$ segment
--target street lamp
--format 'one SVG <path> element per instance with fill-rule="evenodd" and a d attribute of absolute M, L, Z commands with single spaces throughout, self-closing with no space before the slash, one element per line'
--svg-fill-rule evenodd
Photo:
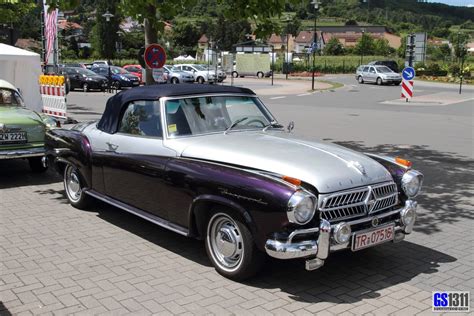
<path fill-rule="evenodd" d="M 318 0 L 314 0 L 310 3 L 314 5 L 314 31 L 312 49 L 312 59 L 313 57 L 312 64 L 312 90 L 316 89 L 315 88 L 315 61 L 316 51 L 318 47 L 317 42 L 317 35 L 316 28 L 317 18 L 317 14 L 319 10 L 319 6 L 320 2 Z"/>
<path fill-rule="evenodd" d="M 123 32 L 119 30 L 119 31 L 116 32 L 118 39 L 116 43 L 116 49 L 118 56 L 119 62 L 119 66 L 121 63 L 120 59 L 122 48 L 122 40 L 121 38 L 123 34 Z"/>
<path fill-rule="evenodd" d="M 286 23 L 287 21 L 286 34 L 286 50 L 285 63 L 283 64 L 286 64 L 286 80 L 288 80 L 289 66 L 289 38 L 288 33 L 289 23 L 291 20 L 289 16 L 287 16 L 285 20 Z"/>
<path fill-rule="evenodd" d="M 364 45 L 363 40 L 365 32 L 365 30 L 363 27 L 361 30 L 362 35 L 361 40 L 361 46 L 360 44 L 361 53 L 360 64 L 361 66 L 363 62 L 364 50 Z"/>
<path fill-rule="evenodd" d="M 107 57 L 108 59 L 108 91 L 110 94 L 111 90 L 112 78 L 110 65 L 111 63 L 109 53 Z M 115 15 L 111 14 L 108 10 L 101 16 L 104 17 L 107 23 L 110 22 L 111 18 Z"/>

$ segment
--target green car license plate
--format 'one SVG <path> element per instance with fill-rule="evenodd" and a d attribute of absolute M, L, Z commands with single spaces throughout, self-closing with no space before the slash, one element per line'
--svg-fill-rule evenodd
<path fill-rule="evenodd" d="M 16 143 L 26 143 L 27 141 L 27 133 L 25 132 L 0 132 L 0 144 L 4 144 L 9 143 L 7 144 Z"/>

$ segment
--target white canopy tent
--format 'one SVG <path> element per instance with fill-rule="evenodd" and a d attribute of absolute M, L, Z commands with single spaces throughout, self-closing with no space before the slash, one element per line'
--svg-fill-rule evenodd
<path fill-rule="evenodd" d="M 20 89 L 25 102 L 26 107 L 41 113 L 43 107 L 38 80 L 41 73 L 41 63 L 39 54 L 8 45 L 0 43 L 0 79 L 4 79 Z"/>
<path fill-rule="evenodd" d="M 182 55 L 179 56 L 173 59 L 175 61 L 181 61 L 186 60 L 186 57 Z"/>

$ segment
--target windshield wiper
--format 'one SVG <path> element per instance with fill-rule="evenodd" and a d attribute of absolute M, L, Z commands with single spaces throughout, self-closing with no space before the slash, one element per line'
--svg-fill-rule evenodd
<path fill-rule="evenodd" d="M 237 125 L 247 119 L 248 119 L 248 117 L 245 117 L 238 119 L 231 124 L 224 132 L 224 134 L 226 134 Z"/>
<path fill-rule="evenodd" d="M 265 132 L 267 129 L 271 127 L 272 128 L 284 128 L 284 126 L 280 124 L 275 121 L 270 122 L 269 124 L 264 127 L 262 131 Z"/>

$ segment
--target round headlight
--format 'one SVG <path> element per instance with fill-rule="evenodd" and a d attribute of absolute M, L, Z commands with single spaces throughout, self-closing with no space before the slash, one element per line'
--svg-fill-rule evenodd
<path fill-rule="evenodd" d="M 296 191 L 291 197 L 288 204 L 288 208 L 287 215 L 290 222 L 302 225 L 308 223 L 313 217 L 315 213 L 316 205 L 316 198 L 312 195 L 306 192 L 302 191 Z"/>
<path fill-rule="evenodd" d="M 351 234 L 351 228 L 349 224 L 343 222 L 338 224 L 334 227 L 333 235 L 336 242 L 340 244 L 348 242 L 350 238 Z"/>
<path fill-rule="evenodd" d="M 423 178 L 422 174 L 416 171 L 412 170 L 410 170 L 403 175 L 401 182 L 402 188 L 406 195 L 411 198 L 415 197 L 419 194 L 422 184 Z"/>
<path fill-rule="evenodd" d="M 401 220 L 404 225 L 407 226 L 411 224 L 415 221 L 416 217 L 416 214 L 414 209 L 412 208 L 408 208 L 401 212 Z"/>

